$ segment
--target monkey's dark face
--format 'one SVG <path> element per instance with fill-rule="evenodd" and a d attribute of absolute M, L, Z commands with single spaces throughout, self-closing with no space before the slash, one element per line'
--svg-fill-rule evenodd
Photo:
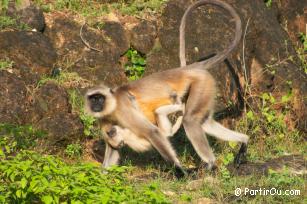
<path fill-rule="evenodd" d="M 94 94 L 90 95 L 89 94 L 88 99 L 90 107 L 90 109 L 94 112 L 101 112 L 103 110 L 105 102 L 105 98 L 106 98 L 105 96 L 99 93 Z"/>

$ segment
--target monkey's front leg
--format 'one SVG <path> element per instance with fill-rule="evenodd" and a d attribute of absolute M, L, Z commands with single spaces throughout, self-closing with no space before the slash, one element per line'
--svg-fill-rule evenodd
<path fill-rule="evenodd" d="M 123 114 L 121 114 L 121 118 L 119 118 L 123 120 L 120 121 L 123 126 L 131 130 L 134 134 L 144 138 L 144 139 L 148 140 L 155 149 L 160 153 L 162 157 L 168 161 L 169 161 L 175 165 L 176 171 L 176 175 L 177 177 L 181 177 L 187 175 L 186 171 L 184 170 L 179 161 L 174 150 L 171 145 L 167 138 L 163 135 L 161 133 L 158 128 L 149 121 L 143 114 L 143 113 L 135 109 L 131 109 L 129 113 Z M 137 142 L 139 141 L 134 141 Z"/>
<path fill-rule="evenodd" d="M 173 127 L 168 117 L 169 114 L 174 113 L 179 111 L 183 112 L 184 106 L 183 104 L 174 104 L 176 105 L 171 104 L 173 105 L 168 105 L 162 106 L 156 109 L 155 111 L 158 127 L 163 134 L 164 135 L 168 137 L 172 136 L 177 132 L 180 127 L 182 123 L 182 116 L 180 116 L 178 117 Z"/>
<path fill-rule="evenodd" d="M 168 139 L 159 133 L 158 129 L 154 130 L 152 130 L 152 134 L 148 138 L 150 142 L 161 155 L 162 157 L 168 161 L 172 162 L 175 166 L 176 176 L 177 178 L 181 178 L 188 175 L 186 174 L 188 174 L 181 165 L 176 155 L 176 153 L 170 143 Z"/>
<path fill-rule="evenodd" d="M 247 159 L 246 156 L 247 158 L 247 143 L 242 143 L 239 151 L 235 157 L 234 160 L 234 165 L 237 169 L 241 164 L 246 163 Z"/>
<path fill-rule="evenodd" d="M 117 165 L 120 158 L 120 156 L 118 150 L 117 150 L 113 148 L 106 142 L 106 147 L 105 151 L 104 160 L 102 166 L 102 167 L 107 168 L 105 167 L 109 167 L 113 165 Z"/>

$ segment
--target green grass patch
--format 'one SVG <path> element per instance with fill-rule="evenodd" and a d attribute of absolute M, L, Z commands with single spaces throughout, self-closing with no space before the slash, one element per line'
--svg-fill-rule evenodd
<path fill-rule="evenodd" d="M 116 9 L 120 11 L 122 14 L 129 15 L 140 16 L 145 13 L 149 13 L 156 14 L 161 12 L 163 8 L 163 7 L 167 1 L 168 0 L 131 0 L 133 1 L 128 1 L 128 3 L 125 2 L 127 1 L 120 1 L 117 3 L 115 3 L 111 4 L 111 7 Z"/>
<path fill-rule="evenodd" d="M 9 16 L 5 15 L 0 15 L 0 30 L 9 29 L 25 30 L 29 30 L 30 28 L 27 24 L 20 22 L 17 21 L 16 18 L 13 18 Z"/>
<path fill-rule="evenodd" d="M 45 12 L 49 12 L 55 10 L 68 11 L 79 14 L 85 17 L 97 17 L 102 16 L 109 13 L 114 10 L 118 11 L 123 14 L 126 15 L 140 16 L 148 14 L 156 14 L 161 12 L 167 0 L 134 0 L 128 1 L 122 0 L 112 3 L 102 3 L 101 1 L 89 0 L 91 1 L 79 0 L 57 0 L 51 3 L 47 3 L 42 0 L 35 0 L 36 5 L 40 6 Z"/>
<path fill-rule="evenodd" d="M 0 59 L 0 70 L 5 70 L 9 69 L 13 67 L 14 62 L 8 59 Z"/>

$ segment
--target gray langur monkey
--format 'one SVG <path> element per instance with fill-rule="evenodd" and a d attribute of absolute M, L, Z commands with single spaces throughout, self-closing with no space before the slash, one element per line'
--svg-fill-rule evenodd
<path fill-rule="evenodd" d="M 181 67 L 156 73 L 141 79 L 113 89 L 106 87 L 98 87 L 89 89 L 85 96 L 86 100 L 86 109 L 89 114 L 101 119 L 101 124 L 103 122 L 119 126 L 130 131 L 135 135 L 134 142 L 140 144 L 145 141 L 152 146 L 161 154 L 163 158 L 175 165 L 177 176 L 182 176 L 187 174 L 179 161 L 173 148 L 168 139 L 156 125 L 155 111 L 160 107 L 173 104 L 172 95 L 174 92 L 185 105 L 185 109 L 182 122 L 187 136 L 200 158 L 207 163 L 209 168 L 213 166 L 215 162 L 215 157 L 210 147 L 205 133 L 209 134 L 223 140 L 230 141 L 235 141 L 243 143 L 239 152 L 236 158 L 239 163 L 242 157 L 246 152 L 246 147 L 248 140 L 248 136 L 228 129 L 224 127 L 213 119 L 214 108 L 216 92 L 216 83 L 213 77 L 207 70 L 215 64 L 222 62 L 238 44 L 241 38 L 242 33 L 241 22 L 240 18 L 234 9 L 228 4 L 219 0 L 200 0 L 191 5 L 186 11 L 182 19 L 180 29 L 180 55 Z M 235 37 L 229 47 L 207 60 L 186 65 L 184 39 L 184 30 L 186 22 L 186 18 L 193 9 L 206 4 L 211 4 L 222 8 L 228 11 L 235 22 Z M 104 166 L 108 166 L 117 163 L 119 156 L 118 150 L 114 149 L 107 142 Z"/>

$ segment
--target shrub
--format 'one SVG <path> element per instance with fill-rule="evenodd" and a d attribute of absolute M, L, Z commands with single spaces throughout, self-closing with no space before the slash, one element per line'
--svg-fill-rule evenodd
<path fill-rule="evenodd" d="M 126 171 L 126 167 L 113 167 L 106 173 L 101 173 L 100 169 L 91 164 L 85 164 L 81 163 L 69 165 L 65 163 L 53 156 L 42 156 L 38 153 L 27 151 L 22 151 L 16 155 L 0 162 L 0 203 L 91 203 L 167 203 L 165 198 L 156 185 L 148 185 L 140 189 L 135 189 L 122 174 Z"/>

